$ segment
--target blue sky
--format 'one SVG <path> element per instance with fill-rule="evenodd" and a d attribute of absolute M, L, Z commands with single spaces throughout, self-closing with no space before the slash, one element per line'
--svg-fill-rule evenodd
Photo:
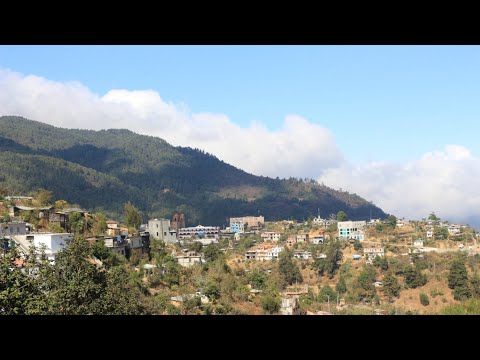
<path fill-rule="evenodd" d="M 0 66 L 26 74 L 33 74 L 57 81 L 77 80 L 101 96 L 113 88 L 136 90 L 153 89 L 159 92 L 164 100 L 176 103 L 184 102 L 192 112 L 217 112 L 226 114 L 235 123 L 245 127 L 253 120 L 260 121 L 270 129 L 277 129 L 287 114 L 297 114 L 330 129 L 343 152 L 353 161 L 377 160 L 388 161 L 405 161 L 422 153 L 452 142 L 459 142 L 478 154 L 478 130 L 477 120 L 480 116 L 480 47 L 476 46 L 0 46 Z"/>
<path fill-rule="evenodd" d="M 256 175 L 313 178 L 337 189 L 341 188 L 360 195 L 399 217 L 421 218 L 434 211 L 440 216 L 480 224 L 480 189 L 477 184 L 480 173 L 479 123 L 480 115 L 480 46 L 0 46 L 0 115 L 18 115 L 62 127 L 98 129 L 109 128 L 127 128 L 138 133 L 162 137 L 173 145 L 198 147 L 216 155 L 221 159 Z"/>

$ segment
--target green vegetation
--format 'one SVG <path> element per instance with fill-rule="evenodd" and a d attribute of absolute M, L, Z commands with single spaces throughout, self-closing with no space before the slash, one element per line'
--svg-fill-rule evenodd
<path fill-rule="evenodd" d="M 292 258 L 292 252 L 288 250 L 285 250 L 280 253 L 278 267 L 280 273 L 283 279 L 285 284 L 291 285 L 295 283 L 303 283 L 303 278 L 299 268 Z"/>
<path fill-rule="evenodd" d="M 336 213 L 344 209 L 352 219 L 367 219 L 372 211 L 372 216 L 385 217 L 384 212 L 358 196 L 344 191 L 336 191 L 312 180 L 290 178 L 281 180 L 252 175 L 236 168 L 201 150 L 172 146 L 163 140 L 155 137 L 139 135 L 127 130 L 112 129 L 99 131 L 63 129 L 17 117 L 0 116 L 0 186 L 14 193 L 29 193 L 40 188 L 49 189 L 55 199 L 64 199 L 70 203 L 77 203 L 88 209 L 118 218 L 123 214 L 123 205 L 129 201 L 137 206 L 140 212 L 149 217 L 169 217 L 176 211 L 183 211 L 189 224 L 225 225 L 227 217 L 260 213 L 269 219 L 293 219 L 300 220 L 316 214 L 319 206 L 327 213 Z M 257 194 L 254 201 L 248 201 L 248 196 L 241 194 L 242 188 L 253 188 Z"/>
<path fill-rule="evenodd" d="M 420 299 L 420 303 L 424 306 L 428 306 L 430 303 L 428 295 L 424 293 L 420 293 L 419 297 Z"/>
<path fill-rule="evenodd" d="M 394 273 L 392 271 L 388 271 L 383 280 L 383 290 L 384 294 L 388 297 L 389 301 L 392 301 L 394 297 L 398 298 L 400 295 L 401 286 L 398 282 L 398 280 Z"/>
<path fill-rule="evenodd" d="M 467 270 L 465 264 L 466 260 L 464 256 L 458 256 L 452 263 L 450 269 L 448 277 L 448 287 L 453 290 L 454 300 L 465 300 L 471 296 L 471 292 L 469 287 L 468 276 Z"/>

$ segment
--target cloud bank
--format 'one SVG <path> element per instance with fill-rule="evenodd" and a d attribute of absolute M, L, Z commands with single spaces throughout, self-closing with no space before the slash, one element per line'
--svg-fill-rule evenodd
<path fill-rule="evenodd" d="M 422 218 L 434 210 L 441 217 L 461 220 L 468 219 L 479 224 L 480 192 L 477 186 L 480 170 L 480 160 L 464 147 L 457 145 L 448 145 L 442 150 L 433 151 L 405 164 L 382 163 L 374 162 L 357 165 L 350 164 L 336 144 L 330 131 L 297 115 L 287 115 L 279 129 L 272 131 L 259 122 L 253 122 L 247 127 L 240 127 L 223 114 L 213 113 L 194 113 L 184 104 L 177 104 L 163 100 L 158 92 L 151 90 L 112 89 L 102 96 L 94 93 L 90 89 L 78 82 L 58 82 L 32 75 L 24 75 L 10 70 L 0 69 L 0 115 L 16 115 L 43 122 L 59 127 L 93 129 L 126 128 L 141 134 L 161 137 L 173 145 L 196 147 L 211 153 L 228 163 L 257 175 L 276 177 L 303 177 L 315 178 L 329 186 L 354 192 L 372 201 L 387 212 L 410 218 Z"/>

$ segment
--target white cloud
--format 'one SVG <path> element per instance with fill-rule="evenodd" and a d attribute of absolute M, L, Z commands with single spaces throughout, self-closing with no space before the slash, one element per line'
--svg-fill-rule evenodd
<path fill-rule="evenodd" d="M 402 165 L 373 162 L 355 167 L 344 159 L 329 130 L 296 115 L 287 115 L 279 129 L 270 131 L 261 123 L 253 122 L 247 127 L 240 127 L 223 114 L 211 113 L 193 113 L 183 104 L 176 104 L 164 101 L 158 92 L 151 90 L 138 90 L 112 89 L 101 97 L 78 82 L 57 82 L 33 75 L 24 75 L 13 71 L 0 69 L 0 115 L 17 115 L 61 127 L 93 129 L 127 128 L 138 133 L 160 137 L 174 145 L 197 147 L 214 154 L 224 161 L 254 174 L 276 177 L 304 177 L 315 178 L 329 186 L 354 192 L 373 202 L 387 212 L 410 218 L 423 218 L 433 209 L 441 218 L 467 219 L 480 224 L 480 217 L 476 215 L 480 205 L 480 192 L 477 185 L 480 174 L 480 159 L 461 146 L 447 145 L 444 150 L 430 152 L 418 159 Z"/>
<path fill-rule="evenodd" d="M 340 152 L 334 142 L 329 130 L 295 115 L 287 115 L 280 129 L 272 131 L 258 123 L 252 123 L 249 127 L 243 128 L 235 124 L 225 114 L 205 113 L 191 113 L 184 105 L 165 102 L 155 90 L 136 90 L 114 89 L 102 96 L 95 94 L 78 82 L 57 82 L 33 75 L 25 75 L 8 70 L 0 70 L 0 115 L 17 115 L 61 127 L 95 129 L 126 128 L 139 133 L 161 137 L 173 145 L 198 147 L 233 165 L 255 174 L 260 175 L 285 177 L 298 176 L 315 178 L 321 173 L 321 169 L 328 168 L 343 160 Z"/>
<path fill-rule="evenodd" d="M 354 166 L 344 163 L 341 167 L 329 169 L 319 178 L 328 186 L 339 187 L 358 194 L 372 201 L 385 211 L 401 217 L 418 219 L 426 217 L 432 211 L 442 218 L 454 221 L 470 221 L 472 225 L 480 225 L 480 217 L 477 212 L 480 207 L 480 192 L 478 186 L 480 175 L 480 158 L 473 156 L 467 148 L 457 145 L 447 145 L 444 150 L 426 153 L 420 159 L 401 165 L 374 162 L 361 166 Z"/>

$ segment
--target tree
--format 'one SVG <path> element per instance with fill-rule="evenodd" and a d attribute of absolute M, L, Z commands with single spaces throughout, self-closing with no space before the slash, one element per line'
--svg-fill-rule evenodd
<path fill-rule="evenodd" d="M 104 240 L 99 240 L 93 245 L 92 250 L 92 252 L 94 256 L 98 259 L 102 261 L 107 259 L 110 255 L 111 254 L 109 250 L 106 246 Z"/>
<path fill-rule="evenodd" d="M 78 212 L 71 212 L 68 218 L 68 223 L 70 231 L 71 231 L 75 234 L 79 234 L 83 232 L 84 228 L 84 217 L 82 213 Z"/>
<path fill-rule="evenodd" d="M 440 219 L 440 218 L 436 216 L 434 212 L 432 212 L 428 217 L 429 220 L 435 221 L 439 221 Z"/>
<path fill-rule="evenodd" d="M 448 239 L 448 235 L 449 235 L 447 228 L 440 226 L 435 226 L 434 231 L 434 236 L 436 240 L 444 240 Z"/>
<path fill-rule="evenodd" d="M 93 227 L 93 231 L 94 235 L 104 235 L 107 230 L 106 216 L 102 213 L 98 213 L 94 215 Z"/>
<path fill-rule="evenodd" d="M 336 285 L 335 289 L 339 294 L 343 294 L 347 292 L 347 288 L 345 280 L 343 276 L 340 276 L 339 280 Z"/>
<path fill-rule="evenodd" d="M 480 278 L 477 273 L 471 279 L 470 281 L 471 293 L 474 298 L 480 298 Z"/>
<path fill-rule="evenodd" d="M 217 246 L 212 243 L 205 247 L 203 251 L 205 260 L 208 262 L 212 262 L 216 260 L 220 255 L 220 252 Z"/>
<path fill-rule="evenodd" d="M 132 227 L 136 229 L 140 226 L 141 222 L 141 216 L 139 211 L 129 200 L 124 206 L 124 213 L 126 225 L 129 227 Z"/>
<path fill-rule="evenodd" d="M 212 281 L 211 280 L 203 291 L 204 295 L 208 297 L 211 300 L 209 301 L 214 301 L 220 298 L 220 290 L 218 286 L 215 282 Z"/>
<path fill-rule="evenodd" d="M 322 259 L 315 259 L 315 266 L 317 269 L 320 276 L 326 274 L 330 277 L 328 278 L 332 278 L 340 267 L 343 257 L 343 253 L 341 249 L 340 242 L 336 241 L 331 242 L 327 245 L 326 254 L 326 258 Z"/>
<path fill-rule="evenodd" d="M 270 314 L 277 313 L 280 308 L 280 301 L 278 298 L 273 296 L 273 295 L 268 294 L 263 297 L 261 302 L 263 310 L 267 313 Z"/>
<path fill-rule="evenodd" d="M 420 293 L 419 297 L 420 299 L 420 303 L 424 306 L 428 306 L 430 303 L 428 295 L 424 293 Z"/>
<path fill-rule="evenodd" d="M 395 275 L 392 271 L 388 271 L 383 280 L 383 290 L 384 294 L 388 297 L 389 301 L 393 301 L 391 300 L 395 297 L 399 298 L 401 287 L 396 276 Z"/>
<path fill-rule="evenodd" d="M 337 221 L 342 222 L 340 221 L 345 221 L 347 217 L 346 213 L 343 211 L 339 211 L 337 214 Z"/>
<path fill-rule="evenodd" d="M 303 283 L 303 278 L 299 268 L 292 258 L 292 253 L 288 250 L 284 251 L 280 253 L 278 268 L 281 275 L 285 283 L 292 285 L 294 283 Z"/>
<path fill-rule="evenodd" d="M 393 215 L 389 215 L 386 222 L 389 227 L 395 228 L 397 223 L 397 218 Z"/>
<path fill-rule="evenodd" d="M 63 200 L 59 200 L 55 201 L 55 210 L 59 211 L 63 210 L 68 203 L 67 201 Z"/>
<path fill-rule="evenodd" d="M 248 277 L 248 280 L 253 289 L 256 289 L 261 290 L 265 288 L 266 280 L 267 280 L 265 274 L 256 268 L 252 271 Z"/>
<path fill-rule="evenodd" d="M 45 189 L 39 189 L 34 195 L 34 200 L 37 202 L 38 206 L 45 206 L 49 205 L 49 203 L 52 197 L 52 192 Z"/>
<path fill-rule="evenodd" d="M 454 299 L 457 300 L 465 300 L 471 296 L 468 280 L 468 275 L 467 270 L 465 264 L 465 256 L 458 256 L 452 263 L 450 269 L 448 277 L 448 285 L 450 289 L 453 289 Z"/>
<path fill-rule="evenodd" d="M 202 250 L 203 246 L 201 242 L 197 241 L 193 241 L 189 246 L 188 249 L 191 251 L 195 251 L 193 252 L 200 253 Z"/>
<path fill-rule="evenodd" d="M 328 302 L 333 300 L 334 301 L 336 300 L 337 294 L 329 285 L 326 285 L 322 287 L 319 294 L 319 300 L 322 302 Z"/>
<path fill-rule="evenodd" d="M 408 288 L 416 288 L 424 285 L 427 283 L 427 279 L 425 275 L 421 273 L 421 272 L 418 268 L 411 266 L 410 266 L 405 270 L 404 275 L 405 279 L 405 283 Z"/>
<path fill-rule="evenodd" d="M 359 251 L 363 249 L 363 246 L 359 240 L 355 240 L 353 246 L 355 251 Z"/>

